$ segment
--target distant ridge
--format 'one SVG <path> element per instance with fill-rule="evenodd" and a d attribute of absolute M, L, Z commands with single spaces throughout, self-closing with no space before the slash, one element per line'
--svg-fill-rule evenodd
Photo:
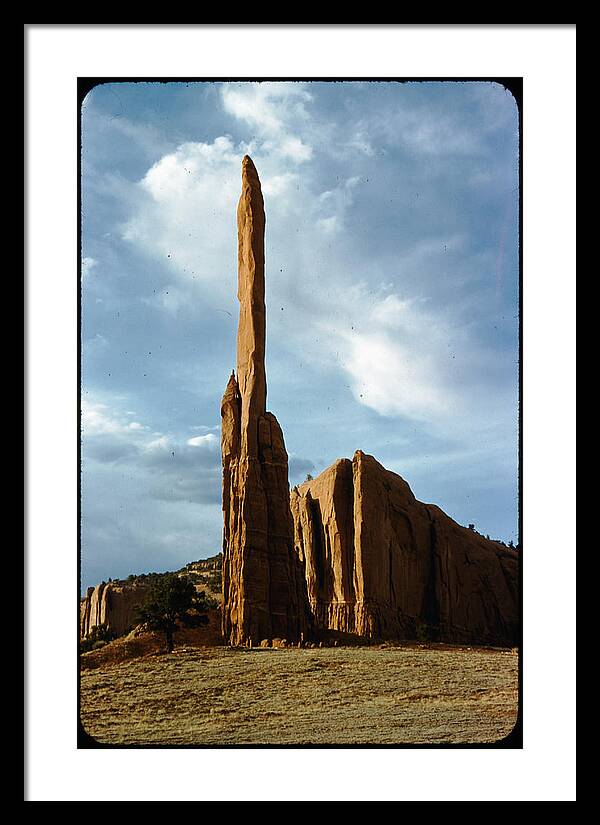
<path fill-rule="evenodd" d="M 126 579 L 112 579 L 89 588 L 80 601 L 80 635 L 82 639 L 89 635 L 94 626 L 105 625 L 116 636 L 125 635 L 135 624 L 135 610 L 142 602 L 152 583 L 166 573 L 150 573 L 146 574 L 131 575 Z M 222 553 L 209 558 L 191 562 L 174 572 L 180 575 L 186 575 L 192 580 L 198 589 L 204 590 L 215 598 L 221 598 L 221 585 Z"/>

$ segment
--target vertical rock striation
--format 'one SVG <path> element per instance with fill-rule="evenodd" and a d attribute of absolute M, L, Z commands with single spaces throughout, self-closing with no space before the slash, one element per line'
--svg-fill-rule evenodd
<path fill-rule="evenodd" d="M 80 601 L 80 633 L 81 639 L 87 637 L 95 626 L 106 625 L 117 637 L 124 634 L 136 625 L 136 608 L 140 606 L 148 590 L 147 586 L 140 584 L 130 586 L 122 583 L 104 582 L 94 587 L 87 588 L 86 596 Z"/>
<path fill-rule="evenodd" d="M 292 489 L 291 498 L 297 556 L 304 562 L 310 607 L 318 629 L 349 633 L 368 638 L 390 639 L 423 637 L 446 642 L 512 645 L 518 640 L 517 551 L 460 526 L 437 507 L 417 501 L 405 480 L 386 469 L 373 458 L 357 450 L 352 461 L 341 458 L 317 478 Z"/>
<path fill-rule="evenodd" d="M 240 308 L 237 343 L 237 374 L 231 375 L 222 400 L 223 526 L 223 634 L 231 645 L 251 645 L 273 636 L 295 641 L 309 631 L 310 617 L 302 566 L 293 550 L 293 531 L 288 478 L 288 458 L 281 429 L 274 415 L 266 411 L 265 341 L 266 327 L 264 264 L 265 213 L 259 178 L 252 160 L 246 155 L 242 163 L 242 189 L 237 212 L 238 236 L 238 297 Z"/>

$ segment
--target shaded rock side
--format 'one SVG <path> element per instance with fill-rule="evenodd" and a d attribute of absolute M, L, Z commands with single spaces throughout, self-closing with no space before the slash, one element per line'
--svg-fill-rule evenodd
<path fill-rule="evenodd" d="M 316 478 L 293 489 L 291 496 L 296 554 L 304 563 L 309 601 L 317 627 L 378 639 L 423 638 L 449 642 L 506 645 L 516 644 L 518 633 L 517 552 L 461 526 L 435 506 L 418 502 L 407 484 L 399 475 L 387 470 L 372 457 L 358 451 L 352 461 L 341 459 Z"/>
<path fill-rule="evenodd" d="M 100 584 L 93 588 L 88 588 L 85 596 L 80 603 L 80 635 L 82 639 L 88 636 L 94 626 L 105 625 L 118 636 L 125 634 L 136 625 L 135 613 L 136 609 L 142 602 L 149 588 L 140 584 L 132 586 L 115 584 L 110 582 Z"/>
<path fill-rule="evenodd" d="M 292 490 L 290 500 L 294 524 L 294 538 L 297 555 L 304 567 L 311 612 L 318 627 L 339 630 L 352 633 L 356 631 L 356 594 L 355 577 L 352 462 L 342 458 L 312 481 Z"/>
<path fill-rule="evenodd" d="M 224 530 L 223 535 L 223 634 L 231 645 L 259 644 L 262 639 L 276 637 L 296 640 L 309 631 L 310 616 L 302 565 L 293 550 L 293 523 L 291 514 L 288 475 L 288 458 L 281 429 L 274 415 L 266 411 L 265 340 L 264 230 L 265 218 L 259 179 L 251 159 L 246 156 L 242 164 L 242 191 L 238 207 L 238 297 L 240 308 L 237 344 L 237 375 L 232 373 L 221 402 Z"/>

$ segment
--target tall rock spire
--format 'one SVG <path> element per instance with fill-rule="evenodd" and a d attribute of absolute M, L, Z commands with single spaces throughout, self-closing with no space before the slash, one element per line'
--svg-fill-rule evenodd
<path fill-rule="evenodd" d="M 274 415 L 266 411 L 265 341 L 266 327 L 264 262 L 265 213 L 259 177 L 251 159 L 246 155 L 242 162 L 242 190 L 237 212 L 238 230 L 238 297 L 240 308 L 237 344 L 237 374 L 230 377 L 221 405 L 222 427 L 223 496 L 224 527 L 223 540 L 223 633 L 231 645 L 259 644 L 263 639 L 278 637 L 293 641 L 309 631 L 310 617 L 305 579 L 300 562 L 294 551 L 288 475 L 288 458 L 281 429 Z"/>
<path fill-rule="evenodd" d="M 248 426 L 266 412 L 266 384 L 265 361 L 266 320 L 265 297 L 264 254 L 265 212 L 260 180 L 253 162 L 247 154 L 242 160 L 242 190 L 237 209 L 238 241 L 238 298 L 240 305 L 237 345 L 237 378 L 242 399 L 241 421 L 243 445 L 251 456 L 257 456 L 257 428 Z"/>

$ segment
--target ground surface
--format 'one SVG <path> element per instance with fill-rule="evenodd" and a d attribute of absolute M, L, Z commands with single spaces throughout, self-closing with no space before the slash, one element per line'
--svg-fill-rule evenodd
<path fill-rule="evenodd" d="M 383 647 L 292 649 L 241 649 L 181 646 L 172 654 L 154 654 L 81 672 L 81 720 L 86 731 L 101 743 L 154 745 L 335 744 L 463 743 L 494 742 L 508 735 L 515 723 L 518 699 L 518 657 L 516 651 L 453 648 Z"/>

